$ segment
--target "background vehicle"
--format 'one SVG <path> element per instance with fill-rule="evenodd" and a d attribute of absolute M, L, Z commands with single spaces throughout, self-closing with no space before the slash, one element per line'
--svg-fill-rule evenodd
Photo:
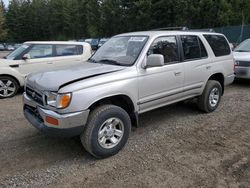
<path fill-rule="evenodd" d="M 91 46 L 92 50 L 94 50 L 94 51 L 98 49 L 98 44 L 100 39 L 96 38 L 92 38 L 88 39 L 85 39 L 85 42 L 89 43 Z"/>
<path fill-rule="evenodd" d="M 12 45 L 6 45 L 6 48 L 4 48 L 8 51 L 12 51 L 15 50 L 14 46 Z"/>
<path fill-rule="evenodd" d="M 244 41 L 234 50 L 234 56 L 236 63 L 235 61 L 235 66 L 236 78 L 243 78 L 250 79 L 250 39 L 248 39 Z"/>
<path fill-rule="evenodd" d="M 14 48 L 16 49 L 20 47 L 22 44 L 14 44 Z"/>
<path fill-rule="evenodd" d="M 28 74 L 36 72 L 45 71 L 49 71 L 54 70 L 59 68 L 68 67 L 79 64 L 89 59 L 91 55 L 91 48 L 88 43 L 70 42 L 27 42 L 15 50 L 5 57 L 5 59 L 0 59 L 0 98 L 6 98 L 14 96 L 17 92 L 19 87 L 23 86 L 25 78 Z"/>
<path fill-rule="evenodd" d="M 5 50 L 5 46 L 2 44 L 0 44 L 0 51 L 4 51 Z"/>
<path fill-rule="evenodd" d="M 217 109 L 224 91 L 224 86 L 232 83 L 234 79 L 234 62 L 232 52 L 224 35 L 210 32 L 172 31 L 148 31 L 122 34 L 112 38 L 91 57 L 88 62 L 80 66 L 46 73 L 39 73 L 28 76 L 24 96 L 24 113 L 26 118 L 37 128 L 45 133 L 63 136 L 71 136 L 80 135 L 82 143 L 86 150 L 94 156 L 100 158 L 108 157 L 120 151 L 127 142 L 132 125 L 138 125 L 139 114 L 167 105 L 192 98 L 197 98 L 199 108 L 203 111 L 208 113 Z"/>
<path fill-rule="evenodd" d="M 99 49 L 103 44 L 109 40 L 109 38 L 104 38 L 100 39 L 98 46 Z"/>

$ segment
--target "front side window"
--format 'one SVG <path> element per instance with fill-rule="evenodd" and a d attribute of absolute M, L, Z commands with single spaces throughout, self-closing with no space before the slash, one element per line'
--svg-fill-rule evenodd
<path fill-rule="evenodd" d="M 118 36 L 112 38 L 105 43 L 102 47 L 97 50 L 90 60 L 91 61 L 97 63 L 109 64 L 125 66 L 130 66 L 134 64 L 140 54 L 148 39 L 148 37 L 146 36 Z"/>
<path fill-rule="evenodd" d="M 52 57 L 53 54 L 52 45 L 46 45 L 40 44 L 42 45 L 37 44 L 39 45 L 34 45 L 28 53 L 29 54 L 31 59 L 43 58 Z"/>
<path fill-rule="evenodd" d="M 227 41 L 224 36 L 220 35 L 204 35 L 204 36 L 208 42 L 212 49 L 216 57 L 228 55 L 231 53 L 231 50 L 229 45 Z"/>
<path fill-rule="evenodd" d="M 162 54 L 164 57 L 164 62 L 165 64 L 177 62 L 179 61 L 178 48 L 177 41 L 175 36 L 168 36 L 164 37 L 160 37 L 155 40 L 152 44 L 148 52 L 148 55 L 153 54 Z"/>
<path fill-rule="evenodd" d="M 6 59 L 14 60 L 15 59 L 23 53 L 24 53 L 24 51 L 28 49 L 30 46 L 30 44 L 24 44 L 22 45 L 18 48 L 12 52 L 8 55 L 7 54 Z"/>
<path fill-rule="evenodd" d="M 202 42 L 199 38 L 200 37 L 196 36 L 187 35 L 185 36 L 181 36 L 182 47 L 183 49 L 184 60 L 189 60 L 200 59 L 206 57 L 207 57 L 207 53 L 205 48 Z"/>
<path fill-rule="evenodd" d="M 56 45 L 56 56 L 66 56 L 79 55 L 83 53 L 83 47 L 79 45 Z"/>

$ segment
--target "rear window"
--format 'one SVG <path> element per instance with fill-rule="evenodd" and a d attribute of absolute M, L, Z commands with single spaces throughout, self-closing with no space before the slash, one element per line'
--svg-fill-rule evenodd
<path fill-rule="evenodd" d="M 80 45 L 56 45 L 56 56 L 65 56 L 80 55 L 83 53 L 83 47 Z"/>
<path fill-rule="evenodd" d="M 229 45 L 227 41 L 224 36 L 218 35 L 204 35 L 204 36 L 208 42 L 212 49 L 216 57 L 228 55 L 231 53 L 231 50 Z"/>

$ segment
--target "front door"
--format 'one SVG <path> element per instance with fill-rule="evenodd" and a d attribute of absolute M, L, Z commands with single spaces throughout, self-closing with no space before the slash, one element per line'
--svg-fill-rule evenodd
<path fill-rule="evenodd" d="M 160 37 L 155 40 L 152 44 L 148 52 L 148 55 L 153 54 L 163 54 L 164 58 L 165 65 L 160 67 L 155 67 L 143 69 L 139 70 L 139 103 L 140 113 L 154 109 L 172 102 L 176 101 L 181 98 L 182 98 L 183 94 L 183 90 L 184 74 L 183 65 L 180 61 L 180 59 L 177 40 L 175 36 L 167 36 L 165 37 Z"/>
<path fill-rule="evenodd" d="M 53 58 L 54 60 L 53 53 L 53 45 L 49 44 L 36 44 L 32 46 L 28 52 L 26 52 L 26 57 L 30 57 L 24 60 L 19 60 L 18 59 L 19 63 L 18 71 L 24 76 L 29 75 L 27 74 L 43 71 L 48 71 L 52 70 L 53 64 Z"/>

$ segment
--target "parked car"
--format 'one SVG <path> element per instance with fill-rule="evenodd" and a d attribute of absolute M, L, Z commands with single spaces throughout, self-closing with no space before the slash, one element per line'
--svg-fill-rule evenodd
<path fill-rule="evenodd" d="M 2 44 L 0 44 L 0 51 L 4 51 L 5 50 L 5 46 Z"/>
<path fill-rule="evenodd" d="M 104 38 L 100 39 L 100 40 L 98 44 L 98 48 L 100 48 L 103 44 L 109 40 L 109 38 Z"/>
<path fill-rule="evenodd" d="M 235 65 L 236 78 L 239 78 L 250 79 L 250 39 L 248 39 L 244 41 L 234 50 Z"/>
<path fill-rule="evenodd" d="M 22 46 L 15 50 L 5 57 L 5 59 L 0 59 L 0 98 L 4 98 L 13 97 L 17 92 L 20 87 L 24 86 L 24 82 L 25 78 L 28 74 L 36 72 L 53 70 L 64 67 L 69 67 L 78 64 L 80 64 L 84 61 L 88 60 L 91 55 L 91 48 L 88 43 L 68 42 L 25 42 Z"/>
<path fill-rule="evenodd" d="M 148 31 L 122 34 L 113 37 L 90 58 L 85 64 L 67 69 L 41 73 L 32 74 L 27 77 L 24 95 L 24 114 L 28 121 L 38 129 L 48 134 L 64 136 L 73 136 L 80 135 L 83 146 L 89 153 L 98 158 L 104 158 L 115 154 L 120 151 L 127 142 L 132 125 L 138 125 L 139 114 L 167 105 L 188 99 L 197 98 L 199 108 L 205 112 L 212 112 L 217 109 L 224 91 L 225 86 L 232 83 L 234 79 L 234 62 L 232 52 L 228 42 L 224 35 L 216 33 L 206 32 L 176 31 Z"/>
<path fill-rule="evenodd" d="M 5 49 L 8 51 L 12 51 L 15 50 L 14 46 L 10 45 L 7 45 Z"/>
<path fill-rule="evenodd" d="M 14 48 L 16 49 L 20 47 L 22 44 L 14 44 Z"/>
<path fill-rule="evenodd" d="M 85 42 L 89 43 L 91 46 L 92 50 L 94 50 L 94 51 L 98 49 L 98 47 L 99 39 L 95 38 L 89 38 L 91 39 L 86 39 Z"/>

